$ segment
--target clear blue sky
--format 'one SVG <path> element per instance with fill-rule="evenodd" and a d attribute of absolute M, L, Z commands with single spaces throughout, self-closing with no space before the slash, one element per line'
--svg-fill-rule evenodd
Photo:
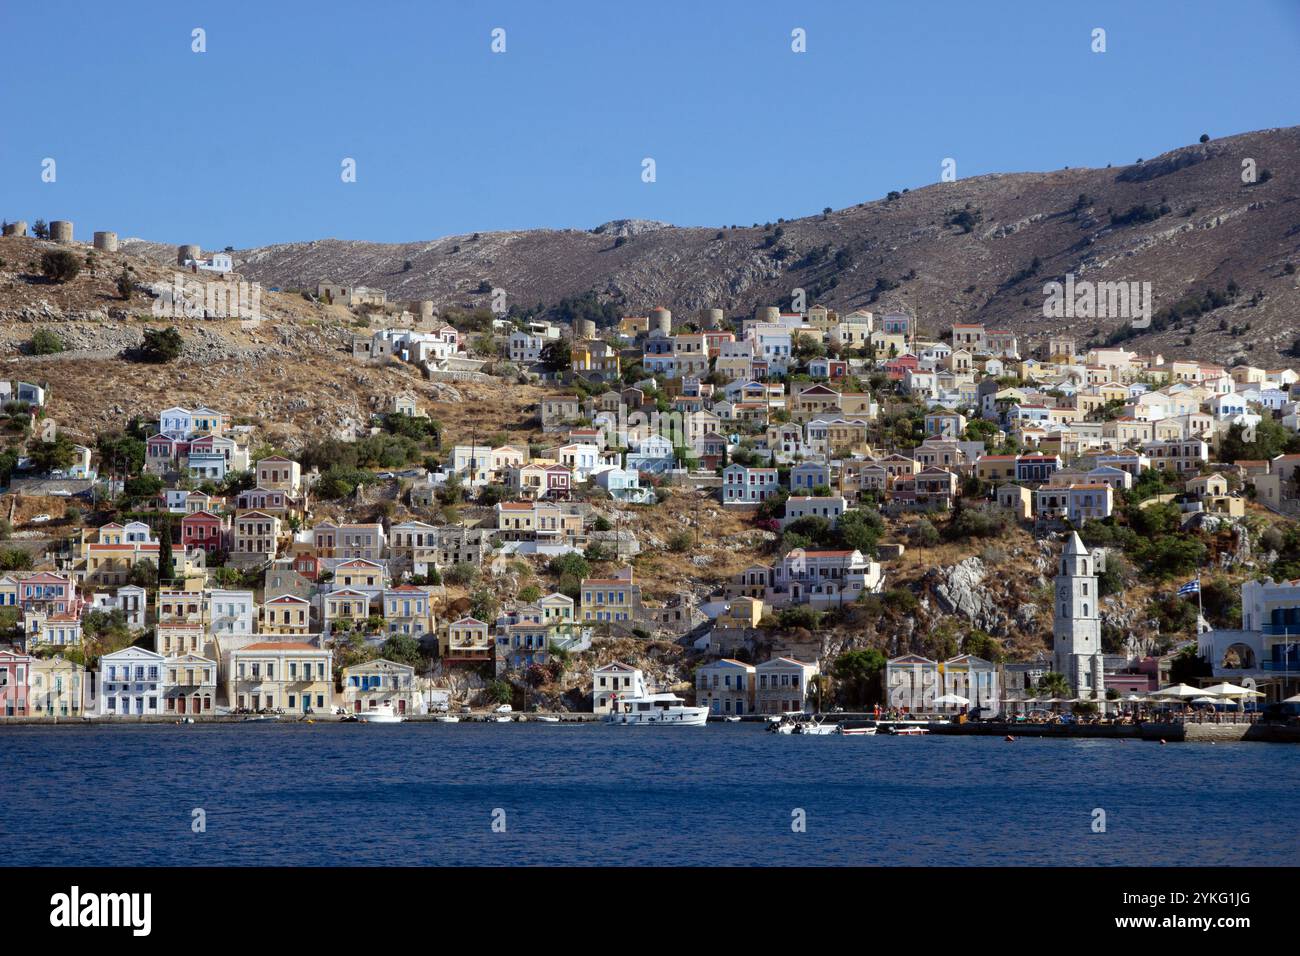
<path fill-rule="evenodd" d="M 215 4 L 10 0 L 0 3 L 0 103 L 0 217 L 74 219 L 79 239 L 99 228 L 166 242 L 238 247 L 329 237 L 396 242 L 507 228 L 588 228 L 614 218 L 653 218 L 685 225 L 742 225 L 838 208 L 937 180 L 942 158 L 956 158 L 958 176 L 1132 162 L 1198 138 L 1300 123 L 1300 3 L 1295 0 L 1069 2 L 1065 0 L 783 2 L 692 0 L 475 3 L 311 0 L 233 0 Z M 1107 53 L 1090 52 L 1092 28 L 1107 30 Z M 340 182 L 342 158 L 356 159 L 358 182 Z M 507 53 L 490 52 L 490 31 L 505 28 Z M 207 31 L 207 53 L 190 52 L 194 27 Z M 641 182 L 641 160 L 656 159 L 657 183 Z M 57 160 L 57 183 L 39 178 L 45 156 Z M 807 30 L 807 53 L 790 51 L 795 27 Z"/>

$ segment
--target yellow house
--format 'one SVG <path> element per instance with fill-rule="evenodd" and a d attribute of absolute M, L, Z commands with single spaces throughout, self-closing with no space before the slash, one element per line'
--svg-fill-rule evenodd
<path fill-rule="evenodd" d="M 73 717 L 81 715 L 85 668 L 58 655 L 47 658 L 34 658 L 29 667 L 28 706 L 31 714 L 41 717 Z"/>
<path fill-rule="evenodd" d="M 283 710 L 294 713 L 328 714 L 333 703 L 333 689 L 332 652 L 309 643 L 288 641 L 268 641 L 251 644 L 231 652 L 227 688 L 227 699 L 237 710 Z"/>
<path fill-rule="evenodd" d="M 310 600 L 289 594 L 284 594 L 265 601 L 262 606 L 262 622 L 261 631 L 268 634 L 305 636 L 310 632 Z"/>
<path fill-rule="evenodd" d="M 715 623 L 715 628 L 724 630 L 757 628 L 765 612 L 765 604 L 763 600 L 746 596 L 733 598 L 726 611 L 719 615 Z"/>
<path fill-rule="evenodd" d="M 641 603 L 640 586 L 633 584 L 633 570 L 629 567 L 623 569 L 611 578 L 595 578 L 583 579 L 580 589 L 581 599 L 581 617 L 583 622 L 629 622 L 637 618 Z"/>
<path fill-rule="evenodd" d="M 342 588 L 352 588 L 381 589 L 387 587 L 389 580 L 387 571 L 384 565 L 377 561 L 365 559 L 355 559 L 338 564 L 334 572 L 334 584 Z"/>
<path fill-rule="evenodd" d="M 1017 521 L 1028 522 L 1033 516 L 1034 497 L 1030 489 L 1016 484 L 1005 484 L 997 488 L 996 497 L 998 506 L 1012 513 Z"/>
<path fill-rule="evenodd" d="M 470 662 L 491 660 L 495 652 L 488 624 L 473 617 L 466 617 L 450 623 L 440 642 L 440 655 L 444 660 L 453 662 L 460 661 Z"/>
<path fill-rule="evenodd" d="M 324 612 L 324 633 L 331 633 L 337 627 L 346 630 L 350 629 L 357 623 L 365 624 L 370 615 L 370 597 L 368 593 L 347 587 L 343 587 L 327 593 L 323 598 Z"/>

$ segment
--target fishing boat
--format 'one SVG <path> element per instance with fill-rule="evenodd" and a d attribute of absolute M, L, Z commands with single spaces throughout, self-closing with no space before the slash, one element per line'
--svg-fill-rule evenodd
<path fill-rule="evenodd" d="M 561 720 L 555 716 L 543 715 L 541 716 L 535 716 L 530 719 L 538 722 L 551 723 L 557 723 Z"/>
<path fill-rule="evenodd" d="M 456 723 L 460 722 L 460 718 L 453 715 L 439 715 L 434 718 L 436 722 L 449 723 Z"/>
<path fill-rule="evenodd" d="M 357 720 L 363 723 L 390 724 L 402 722 L 405 718 L 395 710 L 392 704 L 386 703 L 378 706 L 357 712 Z"/>
<path fill-rule="evenodd" d="M 260 714 L 243 717 L 243 722 L 256 722 L 279 721 L 282 717 L 278 714 Z"/>
<path fill-rule="evenodd" d="M 725 722 L 740 722 L 742 718 L 739 716 L 732 715 L 724 717 Z"/>
<path fill-rule="evenodd" d="M 916 726 L 896 725 L 888 728 L 887 733 L 894 736 L 915 736 L 926 735 L 930 732 L 927 728 Z"/>
<path fill-rule="evenodd" d="M 877 727 L 873 725 L 869 726 L 851 727 L 842 724 L 837 728 L 837 732 L 841 735 L 877 735 Z"/>
<path fill-rule="evenodd" d="M 606 716 L 606 722 L 623 725 L 706 726 L 708 711 L 706 707 L 687 706 L 683 698 L 671 693 L 660 693 L 615 700 L 613 711 Z"/>
<path fill-rule="evenodd" d="M 509 716 L 500 715 L 502 716 L 496 716 L 490 719 L 492 722 L 501 723 L 505 723 L 512 722 L 513 718 Z"/>

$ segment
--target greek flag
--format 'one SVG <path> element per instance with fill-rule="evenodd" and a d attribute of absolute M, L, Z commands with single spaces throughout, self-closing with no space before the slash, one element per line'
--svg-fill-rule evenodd
<path fill-rule="evenodd" d="M 1179 588 L 1178 593 L 1181 596 L 1199 594 L 1200 590 L 1200 584 L 1199 577 L 1185 584 Z"/>

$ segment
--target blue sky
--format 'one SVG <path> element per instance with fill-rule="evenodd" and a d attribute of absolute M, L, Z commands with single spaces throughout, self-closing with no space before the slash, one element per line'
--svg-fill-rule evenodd
<path fill-rule="evenodd" d="M 1300 123 L 1300 2 L 1289 0 L 1103 2 L 1076 0 L 773 2 L 727 0 L 475 3 L 228 0 L 219 4 L 10 0 L 0 4 L 0 103 L 0 217 L 74 219 L 79 239 L 96 229 L 214 249 L 323 238 L 410 241 L 466 232 L 535 227 L 588 228 L 614 218 L 653 218 L 685 225 L 743 225 L 841 207 L 937 180 L 943 157 L 956 158 L 958 176 L 1132 162 L 1197 139 Z M 207 53 L 191 52 L 193 28 L 206 29 Z M 340 181 L 343 158 L 356 159 L 357 182 Z M 506 30 L 506 53 L 491 53 L 491 30 Z M 1107 52 L 1090 51 L 1094 27 L 1106 29 Z M 794 28 L 806 29 L 807 53 L 790 51 Z M 57 162 L 57 182 L 40 181 L 45 157 Z M 656 160 L 656 182 L 641 182 L 644 157 Z"/>

